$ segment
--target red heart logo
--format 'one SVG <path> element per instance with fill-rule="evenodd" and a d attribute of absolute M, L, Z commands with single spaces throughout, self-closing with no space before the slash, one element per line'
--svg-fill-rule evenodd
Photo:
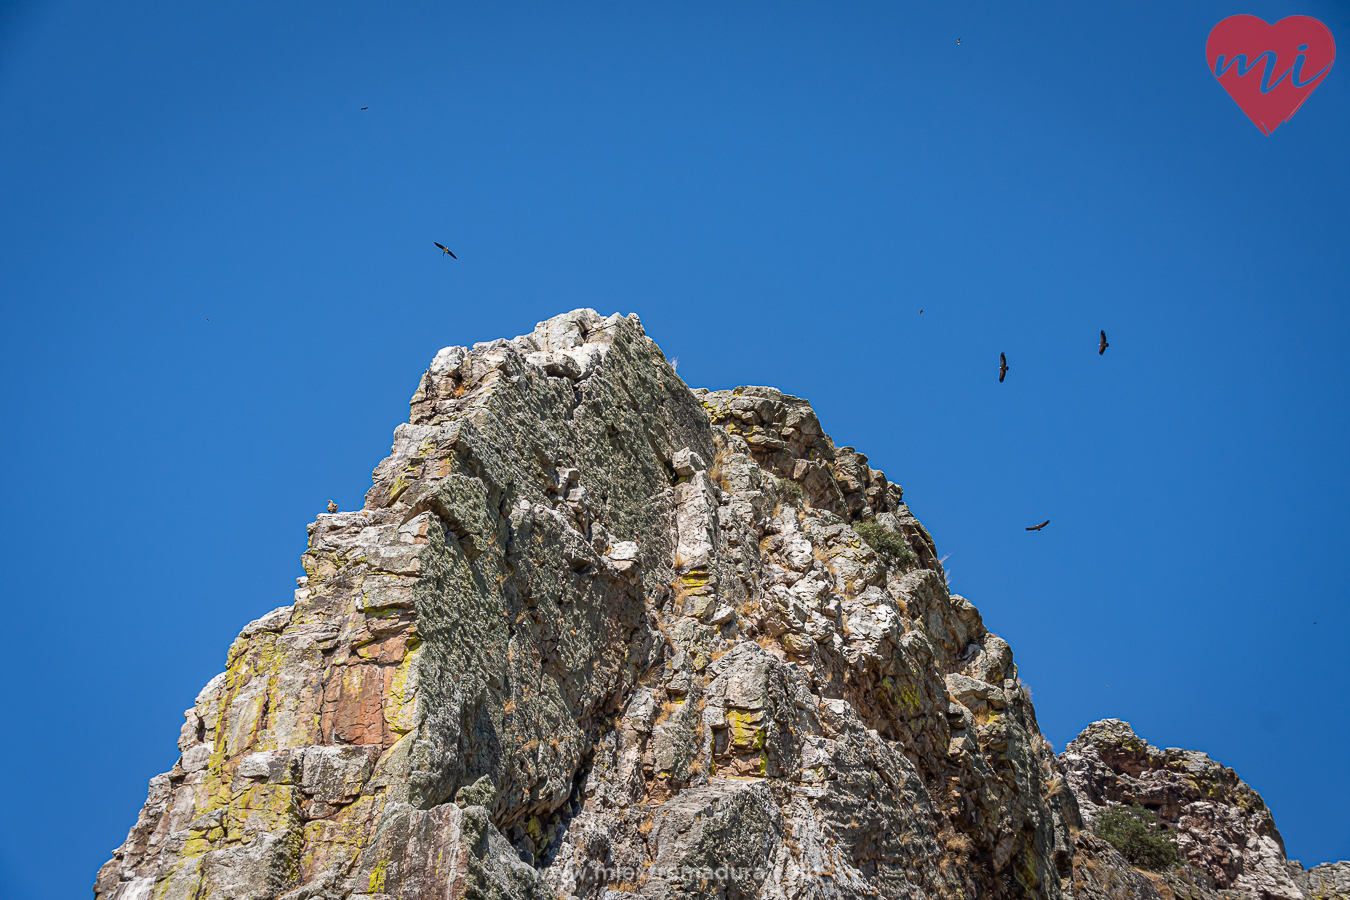
<path fill-rule="evenodd" d="M 1207 39 L 1206 54 L 1211 72 L 1262 133 L 1269 135 L 1293 115 L 1331 69 L 1335 56 L 1335 43 L 1329 30 L 1317 19 L 1306 16 L 1289 16 L 1271 26 L 1257 16 L 1235 15 L 1218 22 Z"/>

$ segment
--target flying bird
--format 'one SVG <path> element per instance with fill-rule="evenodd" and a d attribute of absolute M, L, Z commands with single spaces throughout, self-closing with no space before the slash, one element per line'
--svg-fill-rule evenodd
<path fill-rule="evenodd" d="M 1000 355 L 999 382 L 1003 383 L 1004 379 L 1009 368 L 1006 361 L 1006 355 L 1001 352 Z"/>
<path fill-rule="evenodd" d="M 1031 531 L 1039 531 L 1048 525 L 1050 520 L 1046 520 L 1038 525 L 1028 527 L 1024 530 Z"/>
<path fill-rule="evenodd" d="M 330 514 L 332 513 L 336 513 L 338 509 L 338 505 L 333 501 L 329 500 L 327 504 L 327 510 Z"/>
<path fill-rule="evenodd" d="M 360 108 L 362 109 L 360 110 L 368 110 L 368 107 L 364 106 Z"/>
<path fill-rule="evenodd" d="M 1104 329 L 1100 333 L 1099 355 L 1102 355 L 1109 346 Z"/>
<path fill-rule="evenodd" d="M 959 37 L 956 42 L 958 46 L 959 45 L 961 44 L 961 40 Z"/>
<path fill-rule="evenodd" d="M 446 254 L 450 255 L 453 259 L 457 259 L 454 253 L 445 246 L 437 242 L 433 241 L 434 244 Z"/>
<path fill-rule="evenodd" d="M 923 314 L 924 310 L 922 307 L 919 312 L 921 314 Z"/>

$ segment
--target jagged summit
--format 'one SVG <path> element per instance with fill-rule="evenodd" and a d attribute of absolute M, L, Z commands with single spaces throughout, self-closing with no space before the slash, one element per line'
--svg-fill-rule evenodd
<path fill-rule="evenodd" d="M 1115 897 L 1134 874 L 1115 852 L 1083 831 L 1076 791 L 1108 780 L 1078 741 L 1058 760 L 1042 736 L 1008 644 L 987 630 L 973 604 L 949 591 L 931 538 L 904 503 L 902 490 L 851 448 L 834 446 L 807 402 L 772 389 L 689 390 L 634 317 L 579 310 L 543 322 L 526 336 L 439 351 L 421 380 L 361 510 L 316 516 L 293 602 L 247 625 L 186 716 L 174 769 L 155 778 L 137 824 L 97 877 L 99 900 L 531 897 L 604 898 Z"/>

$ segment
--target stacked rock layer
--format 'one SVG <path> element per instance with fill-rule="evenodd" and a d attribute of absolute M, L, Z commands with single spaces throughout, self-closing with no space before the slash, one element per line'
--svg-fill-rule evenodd
<path fill-rule="evenodd" d="M 853 449 L 833 445 L 808 403 L 769 388 L 689 390 L 633 317 L 575 310 L 519 338 L 440 351 L 422 380 L 361 510 L 317 516 L 294 601 L 247 626 L 186 717 L 173 770 L 155 778 L 136 825 L 96 878 L 98 900 L 536 898 L 952 898 L 1188 896 L 1345 896 L 1343 872 L 1289 868 L 1268 811 L 1251 822 L 1187 794 L 1187 772 L 1231 795 L 1234 780 L 1099 723 L 1058 759 L 1042 736 L 1007 643 L 988 631 L 974 605 L 949 591 L 932 539 L 903 502 L 902 491 Z M 1084 828 L 1080 797 L 1088 818 L 1100 803 L 1146 800 L 1186 825 L 1188 866 L 1165 879 L 1141 874 Z"/>

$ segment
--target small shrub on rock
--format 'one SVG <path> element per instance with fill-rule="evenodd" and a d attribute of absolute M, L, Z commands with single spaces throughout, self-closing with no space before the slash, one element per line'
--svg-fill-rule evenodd
<path fill-rule="evenodd" d="M 854 531 L 878 553 L 897 563 L 907 566 L 911 566 L 917 563 L 917 558 L 906 542 L 903 536 L 889 530 L 873 519 L 853 525 Z"/>
<path fill-rule="evenodd" d="M 1173 837 L 1164 830 L 1153 812 L 1137 804 L 1131 806 L 1112 806 L 1097 816 L 1093 829 L 1097 835 L 1111 844 L 1134 866 L 1155 871 L 1163 871 L 1176 866 L 1179 856 Z"/>
<path fill-rule="evenodd" d="M 776 479 L 778 487 L 784 501 L 796 505 L 800 505 L 803 499 L 803 493 L 800 485 L 789 479 L 779 477 Z"/>

